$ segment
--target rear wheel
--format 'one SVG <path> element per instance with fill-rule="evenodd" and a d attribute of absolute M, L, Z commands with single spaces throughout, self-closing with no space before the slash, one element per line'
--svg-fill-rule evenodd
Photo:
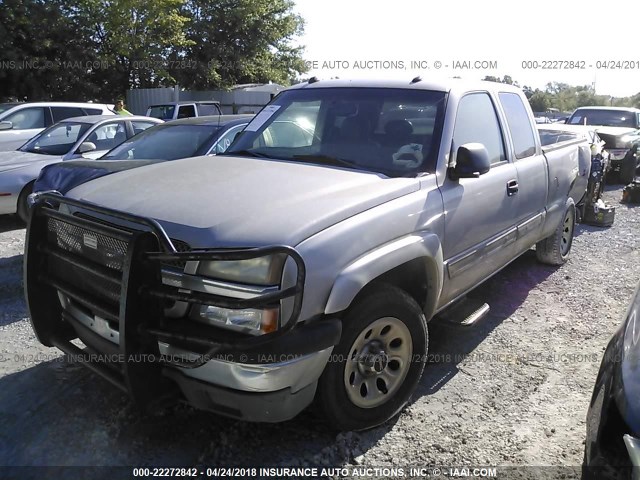
<path fill-rule="evenodd" d="M 27 202 L 29 194 L 33 193 L 34 180 L 25 186 L 20 194 L 18 198 L 17 207 L 17 214 L 22 221 L 26 224 L 28 222 L 30 214 L 30 210 Z"/>
<path fill-rule="evenodd" d="M 575 226 L 576 212 L 575 206 L 573 200 L 569 198 L 567 201 L 565 211 L 561 220 L 553 234 L 536 244 L 536 254 L 539 261 L 546 264 L 553 265 L 562 265 L 567 261 L 571 248 Z"/>
<path fill-rule="evenodd" d="M 426 320 L 424 314 L 413 298 L 399 288 L 389 285 L 379 285 L 368 291 L 346 314 L 343 321 L 343 333 L 339 344 L 335 347 L 332 357 L 319 381 L 317 399 L 320 408 L 331 425 L 340 430 L 361 430 L 377 426 L 397 414 L 405 406 L 416 387 L 424 368 L 428 339 Z"/>

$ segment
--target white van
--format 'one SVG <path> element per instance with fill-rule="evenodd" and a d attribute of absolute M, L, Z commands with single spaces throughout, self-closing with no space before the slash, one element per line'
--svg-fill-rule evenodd
<path fill-rule="evenodd" d="M 179 119 L 223 114 L 220 108 L 220 103 L 217 101 L 185 101 L 181 102 L 171 102 L 149 106 L 145 116 L 157 118 L 167 121 Z"/>
<path fill-rule="evenodd" d="M 90 115 L 116 115 L 113 111 L 113 105 L 88 103 L 58 102 L 34 102 L 32 103 L 0 103 L 0 151 L 8 151 L 17 149 L 45 128 L 67 118 Z"/>

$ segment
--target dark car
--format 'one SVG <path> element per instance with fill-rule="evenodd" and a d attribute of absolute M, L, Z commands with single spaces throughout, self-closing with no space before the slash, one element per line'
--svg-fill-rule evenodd
<path fill-rule="evenodd" d="M 72 161 L 50 165 L 42 170 L 34 186 L 34 192 L 49 190 L 54 190 L 63 194 L 80 184 L 99 177 L 120 171 L 160 162 L 204 155 L 216 155 L 225 151 L 239 132 L 241 132 L 254 115 L 222 115 L 183 119 L 164 123 L 148 129 L 109 151 L 96 162 Z"/>
<path fill-rule="evenodd" d="M 585 447 L 584 479 L 640 479 L 640 285 L 636 290 L 624 321 L 607 346 L 596 382 L 587 417 L 587 435 Z"/>

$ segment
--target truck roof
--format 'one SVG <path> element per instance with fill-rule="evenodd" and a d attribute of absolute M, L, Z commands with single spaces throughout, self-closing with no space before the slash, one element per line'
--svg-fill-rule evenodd
<path fill-rule="evenodd" d="M 150 105 L 149 108 L 156 107 L 156 106 L 175 105 L 175 106 L 187 104 L 215 104 L 219 106 L 220 102 L 216 100 L 196 101 L 192 101 L 186 100 L 185 101 L 171 102 L 164 102 Z"/>
<path fill-rule="evenodd" d="M 585 110 L 599 110 L 614 111 L 631 112 L 640 113 L 640 109 L 632 107 L 624 107 L 604 106 L 582 106 L 584 107 L 579 107 L 574 111 Z"/>
<path fill-rule="evenodd" d="M 453 78 L 449 79 L 433 79 L 417 77 L 413 79 L 401 80 L 377 80 L 361 79 L 355 80 L 340 79 L 320 80 L 298 84 L 291 87 L 287 90 L 296 89 L 319 88 L 386 88 L 419 89 L 445 92 L 483 90 L 496 92 L 501 91 L 521 92 L 520 88 L 508 84 L 486 81 L 477 81 Z"/>
<path fill-rule="evenodd" d="M 237 114 L 235 115 L 212 115 L 196 117 L 192 117 L 168 121 L 165 123 L 168 125 L 195 125 L 218 126 L 223 126 L 233 121 L 246 119 L 247 120 L 255 116 L 252 114 Z"/>

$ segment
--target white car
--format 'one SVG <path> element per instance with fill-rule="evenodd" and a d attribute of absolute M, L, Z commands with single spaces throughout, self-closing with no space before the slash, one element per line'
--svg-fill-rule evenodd
<path fill-rule="evenodd" d="M 49 127 L 33 138 L 18 150 L 7 152 L 0 152 L 0 215 L 17 213 L 25 222 L 28 217 L 27 197 L 32 191 L 34 182 L 44 166 L 61 161 L 81 158 L 96 159 L 134 135 L 152 126 L 163 122 L 158 119 L 141 116 L 120 116 L 96 115 L 70 118 Z"/>
<path fill-rule="evenodd" d="M 116 115 L 113 111 L 113 105 L 86 103 L 54 102 L 37 102 L 35 103 L 0 103 L 0 151 L 10 151 L 18 148 L 45 128 L 67 118 L 90 115 Z"/>

